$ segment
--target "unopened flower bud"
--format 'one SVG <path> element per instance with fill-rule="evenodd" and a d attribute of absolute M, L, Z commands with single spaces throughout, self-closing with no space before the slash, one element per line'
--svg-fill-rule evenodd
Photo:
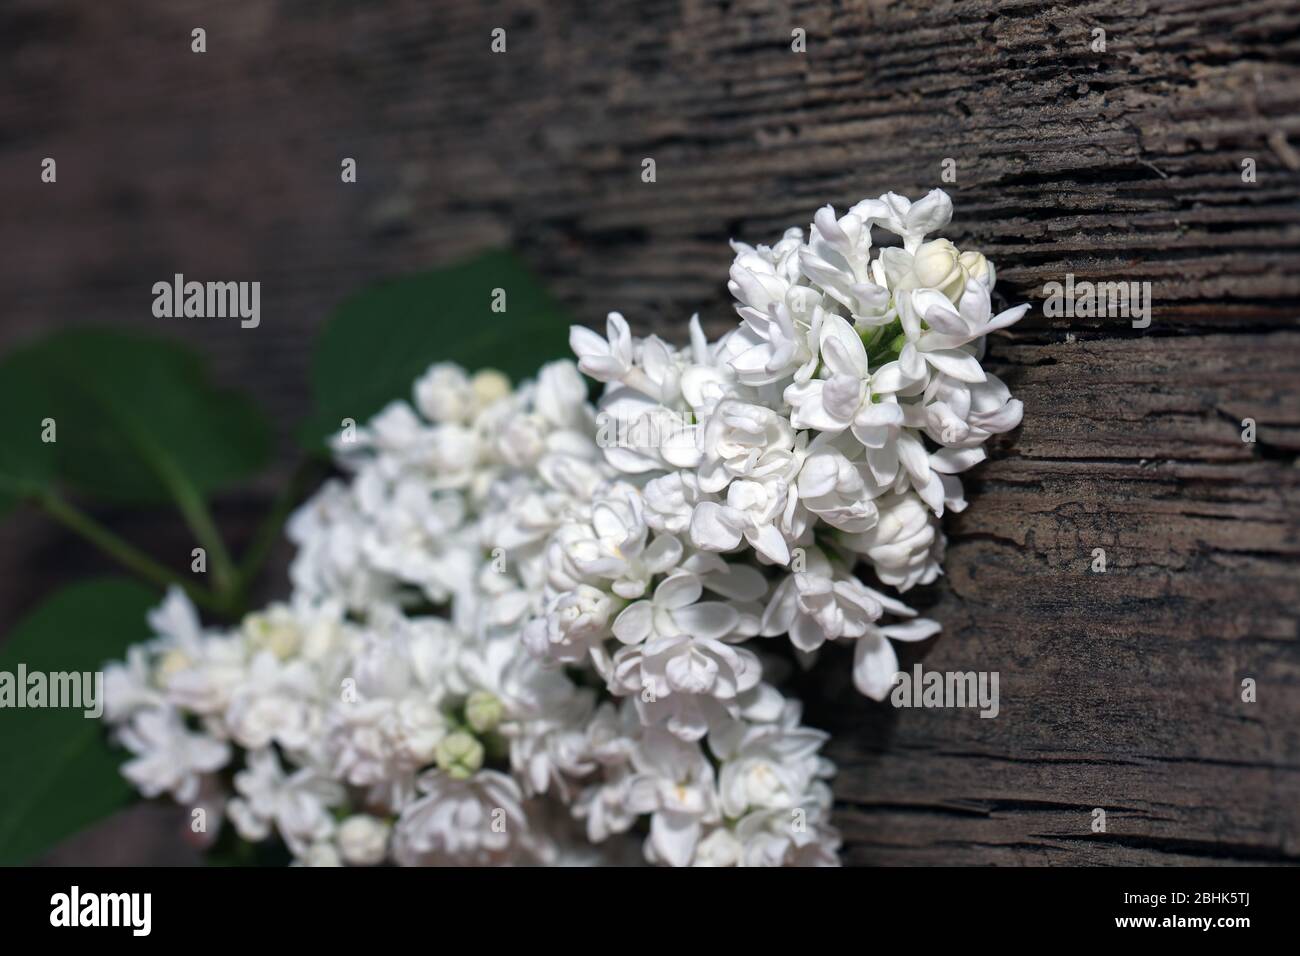
<path fill-rule="evenodd" d="M 297 624 L 288 608 L 280 605 L 274 605 L 265 611 L 249 614 L 243 619 L 242 630 L 250 649 L 254 654 L 263 650 L 269 651 L 280 660 L 284 660 L 296 654 L 301 643 L 301 637 Z"/>
<path fill-rule="evenodd" d="M 452 363 L 439 363 L 434 365 L 415 383 L 414 392 L 416 406 L 423 415 L 431 421 L 442 423 L 463 423 L 471 418 L 475 410 L 474 393 L 469 379 L 464 370 Z"/>
<path fill-rule="evenodd" d="M 965 276 L 956 247 L 947 239 L 938 239 L 921 245 L 916 252 L 913 267 L 918 287 L 936 289 L 955 302 L 965 287 Z"/>
<path fill-rule="evenodd" d="M 494 369 L 484 369 L 475 374 L 471 381 L 472 388 L 480 405 L 485 406 L 509 395 L 511 391 L 511 384 L 509 378 L 503 373 Z"/>
<path fill-rule="evenodd" d="M 965 251 L 959 257 L 959 262 L 970 277 L 975 279 L 991 289 L 995 282 L 996 274 L 992 263 L 988 261 L 984 255 L 977 251 Z"/>
<path fill-rule="evenodd" d="M 458 731 L 443 738 L 436 747 L 435 758 L 438 767 L 454 779 L 467 779 L 483 766 L 484 749 L 480 742 L 470 734 Z"/>
<path fill-rule="evenodd" d="M 490 732 L 496 728 L 504 717 L 504 709 L 501 701 L 494 695 L 487 691 L 477 690 L 469 695 L 465 710 L 466 719 L 475 732 L 482 734 Z"/>
<path fill-rule="evenodd" d="M 337 842 L 340 853 L 344 861 L 352 865 L 367 866 L 378 864 L 385 858 L 390 828 L 389 824 L 378 818 L 365 814 L 358 814 L 344 819 L 337 832 Z"/>

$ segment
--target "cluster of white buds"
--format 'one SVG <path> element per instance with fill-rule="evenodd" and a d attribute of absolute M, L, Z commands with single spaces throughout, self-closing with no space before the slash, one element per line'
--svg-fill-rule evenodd
<path fill-rule="evenodd" d="M 807 235 L 792 229 L 773 247 L 736 244 L 730 284 L 743 324 L 710 343 L 694 318 L 687 348 L 632 336 L 621 315 L 610 315 L 606 337 L 575 327 L 570 340 L 579 362 L 557 361 L 514 390 L 500 374 L 435 365 L 414 386 L 413 402 L 396 401 L 354 434 L 335 438 L 336 456 L 348 479 L 331 481 L 291 519 L 293 597 L 228 631 L 205 629 L 178 591 L 151 618 L 157 637 L 108 670 L 106 716 L 133 757 L 123 770 L 142 792 L 208 808 L 250 842 L 278 835 L 301 864 L 508 864 L 835 865 L 840 839 L 830 823 L 832 765 L 818 753 L 827 735 L 800 724 L 801 706 L 777 690 L 786 664 L 772 638 L 787 634 L 801 664 L 829 640 L 855 643 L 854 684 L 876 700 L 886 696 L 899 664 L 890 640 L 919 641 L 939 630 L 891 594 L 937 578 L 944 542 L 937 517 L 965 506 L 957 473 L 983 459 L 982 441 L 1019 423 L 1021 406 L 980 364 L 985 334 L 1018 320 L 1026 306 L 991 316 L 992 266 L 982 256 L 924 236 L 949 222 L 951 201 L 937 190 L 915 204 L 893 194 L 860 203 L 842 217 L 822 208 Z M 873 258 L 871 232 L 876 225 L 903 238 Z M 579 370 L 605 385 L 596 408 Z"/>

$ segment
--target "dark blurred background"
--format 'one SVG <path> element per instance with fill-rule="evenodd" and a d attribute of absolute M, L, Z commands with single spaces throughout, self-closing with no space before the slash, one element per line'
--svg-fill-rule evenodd
<path fill-rule="evenodd" d="M 219 382 L 254 394 L 279 428 L 275 468 L 216 501 L 217 521 L 238 550 L 296 458 L 293 430 L 307 412 L 310 344 L 332 307 L 371 280 L 427 268 L 491 247 L 515 248 L 582 322 L 621 309 L 637 329 L 683 338 L 685 320 L 698 309 L 714 333 L 734 322 L 725 287 L 730 237 L 767 243 L 829 201 L 840 207 L 890 189 L 914 196 L 942 184 L 957 205 L 950 238 L 994 259 L 1005 299 L 1041 303 L 1043 283 L 1074 276 L 1153 283 L 1154 324 L 1142 333 L 1123 320 L 1029 318 L 991 345 L 992 367 L 1026 403 L 1025 423 L 968 482 L 971 511 L 952 520 L 948 580 L 929 598 L 946 627 L 926 666 L 1002 670 L 1003 716 L 990 722 L 959 712 L 891 712 L 825 686 L 809 717 L 834 732 L 848 863 L 1295 862 L 1300 856 L 1300 669 L 1296 648 L 1300 419 L 1300 6 L 1279 0 L 1053 3 L 713 0 L 298 0 L 66 2 L 7 0 L 0 8 L 1 351 L 62 326 L 94 322 L 172 335 L 201 349 Z M 27 510 L 0 522 L 0 633 L 59 585 L 111 567 L 85 544 Z M 174 275 L 262 282 L 262 323 L 153 318 L 151 285 Z M 57 859 L 175 860 L 178 843 L 148 808 L 72 843 Z M 176 568 L 187 564 L 191 535 L 163 512 L 109 507 L 95 515 Z M 1244 715 L 1234 689 L 1247 673 L 1269 691 Z M 283 545 L 261 596 L 285 593 Z M 1112 806 L 1110 834 L 1089 832 L 1092 807 Z M 1088 574 L 1094 546 L 1110 548 L 1111 573 Z M 38 180 L 45 156 L 58 159 L 57 186 Z M 1239 421 L 1257 419 L 1259 443 L 1242 444 Z M 357 183 L 339 181 L 342 158 L 358 161 Z M 190 52 L 193 28 L 206 29 L 207 53 Z M 491 31 L 506 29 L 507 52 L 491 53 Z M 642 183 L 642 159 L 656 160 L 656 183 Z M 1242 159 L 1255 161 L 1257 181 L 1242 182 Z M 806 53 L 791 50 L 793 30 L 805 31 Z M 455 322 L 431 306 L 426 322 Z M 957 181 L 940 181 L 949 158 Z"/>

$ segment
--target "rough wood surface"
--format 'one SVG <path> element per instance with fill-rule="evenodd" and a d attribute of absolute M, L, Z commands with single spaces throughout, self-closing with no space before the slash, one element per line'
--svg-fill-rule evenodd
<path fill-rule="evenodd" d="M 1002 714 L 990 721 L 963 710 L 895 710 L 858 701 L 833 656 L 808 678 L 822 696 L 809 717 L 832 731 L 848 863 L 1293 863 L 1300 859 L 1300 527 L 1300 202 L 1300 6 L 1285 0 L 1045 3 L 774 3 L 767 0 L 251 2 L 11 3 L 0 10 L 0 166 L 5 190 L 0 280 L 6 299 L 0 348 L 45 328 L 86 319 L 151 327 L 149 285 L 174 273 L 263 281 L 262 327 L 175 322 L 168 329 L 200 343 L 226 382 L 247 387 L 272 408 L 286 435 L 304 409 L 307 345 L 329 307 L 361 283 L 504 243 L 518 246 L 584 322 L 619 308 L 641 329 L 674 335 L 697 309 L 715 332 L 734 320 L 726 304 L 727 238 L 767 242 L 829 201 L 840 206 L 890 188 L 914 195 L 939 183 L 943 159 L 956 160 L 954 241 L 981 248 L 997 263 L 1004 297 L 1041 303 L 1043 283 L 1065 277 L 1152 282 L 1153 324 L 1141 332 L 1122 319 L 1029 319 L 991 344 L 992 366 L 1025 402 L 1025 423 L 969 481 L 970 510 L 949 523 L 948 578 L 924 597 L 947 630 L 921 652 L 928 670 L 999 670 Z M 7 622 L 87 561 L 79 545 L 26 518 L 4 528 L 0 602 Z M 224 506 L 222 519 L 241 534 L 265 487 Z M 141 518 L 136 532 L 159 547 L 190 547 L 174 530 Z M 58 157 L 58 187 L 38 185 L 41 157 Z M 359 183 L 338 182 L 343 156 L 358 158 Z M 189 53 L 192 27 L 208 29 L 208 54 Z M 489 32 L 507 28 L 508 53 L 490 54 Z M 1258 681 L 1258 703 L 1240 702 L 1244 677 Z M 1258 443 L 1241 442 L 1241 419 L 1257 420 Z M 1093 548 L 1106 548 L 1108 572 L 1090 572 Z M 1094 807 L 1108 810 L 1107 833 L 1090 831 Z M 807 54 L 790 51 L 792 29 L 807 30 Z M 645 157 L 656 159 L 657 183 L 640 182 Z M 1255 160 L 1257 182 L 1241 181 L 1245 158 Z M 427 321 L 455 323 L 431 306 Z"/>

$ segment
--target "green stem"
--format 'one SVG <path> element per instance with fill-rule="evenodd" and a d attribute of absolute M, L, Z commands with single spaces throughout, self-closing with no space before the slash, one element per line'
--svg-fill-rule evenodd
<path fill-rule="evenodd" d="M 182 515 L 198 541 L 205 550 L 211 562 L 217 594 L 229 603 L 237 600 L 238 579 L 233 560 L 202 497 L 189 481 L 185 480 L 170 486 L 173 497 Z"/>
<path fill-rule="evenodd" d="M 53 491 L 43 491 L 36 495 L 36 501 L 52 518 L 88 540 L 104 553 L 149 582 L 164 588 L 173 585 L 181 587 L 195 603 L 209 610 L 223 610 L 219 601 L 207 591 L 189 582 L 139 550 Z"/>
<path fill-rule="evenodd" d="M 152 435 L 129 415 L 121 412 L 115 399 L 111 395 L 101 398 L 108 408 L 115 411 L 122 429 L 141 457 L 155 472 L 177 505 L 186 523 L 204 550 L 213 572 L 216 600 L 224 613 L 232 613 L 239 602 L 238 581 L 233 561 L 208 509 L 201 492 Z"/>

